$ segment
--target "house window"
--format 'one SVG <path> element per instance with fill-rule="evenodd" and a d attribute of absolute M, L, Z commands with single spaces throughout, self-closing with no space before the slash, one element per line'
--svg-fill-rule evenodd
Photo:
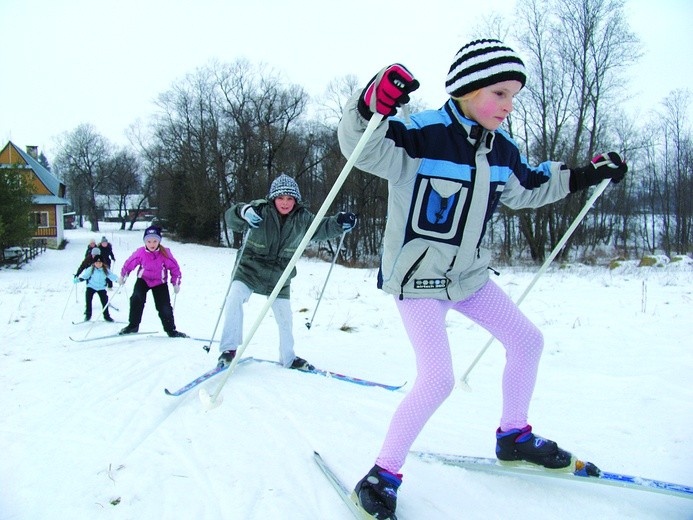
<path fill-rule="evenodd" d="M 32 213 L 33 223 L 36 227 L 40 228 L 44 228 L 49 227 L 49 213 L 44 211 L 38 211 Z"/>

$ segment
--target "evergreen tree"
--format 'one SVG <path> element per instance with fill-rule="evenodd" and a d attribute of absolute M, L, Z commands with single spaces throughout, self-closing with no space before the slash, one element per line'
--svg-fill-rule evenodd
<path fill-rule="evenodd" d="M 0 171 L 0 247 L 3 251 L 7 247 L 26 244 L 33 235 L 35 230 L 29 218 L 32 204 L 32 196 L 29 186 L 20 172 L 10 170 Z"/>

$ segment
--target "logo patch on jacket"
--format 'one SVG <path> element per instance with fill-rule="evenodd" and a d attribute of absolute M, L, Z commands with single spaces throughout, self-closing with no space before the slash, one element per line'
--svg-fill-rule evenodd
<path fill-rule="evenodd" d="M 448 280 L 444 278 L 440 279 L 414 279 L 414 289 L 443 289 L 447 287 Z"/>

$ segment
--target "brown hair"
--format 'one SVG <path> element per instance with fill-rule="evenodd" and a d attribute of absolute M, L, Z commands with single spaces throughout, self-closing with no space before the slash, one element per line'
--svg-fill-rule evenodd
<path fill-rule="evenodd" d="M 167 249 L 162 245 L 160 239 L 156 250 L 159 250 L 166 259 L 170 259 L 171 257 Z M 146 250 L 146 244 L 144 247 L 145 247 Z"/>
<path fill-rule="evenodd" d="M 100 268 L 103 272 L 103 273 L 107 275 L 110 271 L 108 268 L 108 267 L 105 262 L 101 261 L 102 265 L 102 267 Z M 91 265 L 95 271 L 97 269 L 95 265 L 93 265 L 97 262 L 93 262 L 95 263 Z"/>

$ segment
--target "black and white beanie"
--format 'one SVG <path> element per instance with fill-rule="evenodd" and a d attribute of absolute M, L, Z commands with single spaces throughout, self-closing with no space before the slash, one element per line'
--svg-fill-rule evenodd
<path fill-rule="evenodd" d="M 526 70 L 524 64 L 517 53 L 500 41 L 493 39 L 473 40 L 458 51 L 450 68 L 446 81 L 446 92 L 453 97 L 461 97 L 478 89 L 500 82 L 510 80 L 518 80 L 524 88 L 526 80 Z"/>
<path fill-rule="evenodd" d="M 267 198 L 271 201 L 282 195 L 286 195 L 294 197 L 297 203 L 301 201 L 301 196 L 298 185 L 294 179 L 285 174 L 282 174 L 272 182 Z"/>

